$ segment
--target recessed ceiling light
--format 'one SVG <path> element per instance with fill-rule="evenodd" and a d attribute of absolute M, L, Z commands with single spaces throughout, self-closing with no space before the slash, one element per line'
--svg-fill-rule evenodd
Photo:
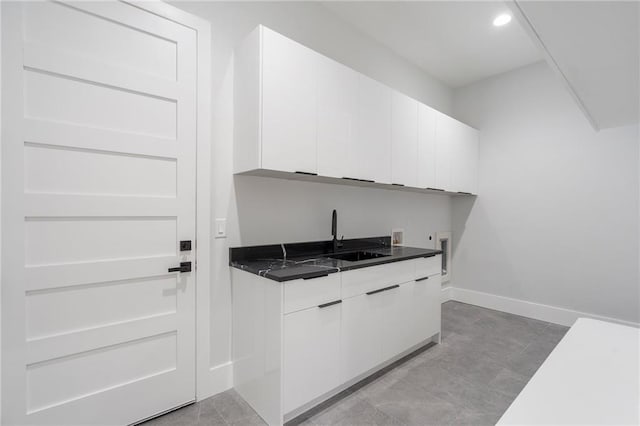
<path fill-rule="evenodd" d="M 504 13 L 506 14 L 501 14 L 496 17 L 493 22 L 493 25 L 497 27 L 503 26 L 509 23 L 512 19 L 511 15 Z"/>

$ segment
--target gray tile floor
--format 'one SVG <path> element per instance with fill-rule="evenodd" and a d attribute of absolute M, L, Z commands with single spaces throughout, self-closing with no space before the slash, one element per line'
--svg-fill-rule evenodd
<path fill-rule="evenodd" d="M 290 424 L 311 425 L 491 425 L 495 423 L 563 336 L 569 328 L 456 302 L 446 302 L 442 308 L 443 343 L 418 351 L 349 389 L 294 420 Z M 145 426 L 175 425 L 191 426 L 218 425 L 264 425 L 263 421 L 242 399 L 235 391 L 231 390 L 144 423 Z"/>

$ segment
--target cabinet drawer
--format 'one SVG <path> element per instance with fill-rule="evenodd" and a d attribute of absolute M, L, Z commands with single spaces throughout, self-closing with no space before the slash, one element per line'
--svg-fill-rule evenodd
<path fill-rule="evenodd" d="M 341 295 L 341 273 L 332 273 L 327 276 L 308 279 L 304 279 L 294 280 L 283 283 L 284 287 L 284 313 L 288 313 L 297 311 L 340 299 Z"/>
<path fill-rule="evenodd" d="M 342 299 L 355 296 L 392 285 L 399 284 L 414 280 L 415 267 L 413 262 L 411 260 L 395 262 L 342 272 Z"/>
<path fill-rule="evenodd" d="M 442 260 L 441 255 L 438 255 L 430 257 L 424 258 L 420 258 L 415 260 L 415 279 L 419 279 L 425 277 L 433 275 L 440 274 L 441 272 L 442 264 L 441 266 Z"/>

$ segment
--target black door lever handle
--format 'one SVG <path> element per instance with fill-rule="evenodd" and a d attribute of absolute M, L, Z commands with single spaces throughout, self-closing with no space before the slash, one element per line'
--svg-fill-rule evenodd
<path fill-rule="evenodd" d="M 192 270 L 191 262 L 181 262 L 179 267 L 170 268 L 169 267 L 168 272 L 191 272 Z"/>

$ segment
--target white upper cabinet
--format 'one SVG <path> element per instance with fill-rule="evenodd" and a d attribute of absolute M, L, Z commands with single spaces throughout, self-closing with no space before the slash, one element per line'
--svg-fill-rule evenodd
<path fill-rule="evenodd" d="M 466 182 L 467 192 L 478 195 L 479 155 L 479 130 L 466 126 L 468 138 L 464 140 L 468 141 L 464 157 L 465 158 Z"/>
<path fill-rule="evenodd" d="M 391 183 L 391 89 L 376 81 L 363 75 L 359 75 L 358 82 L 358 95 L 356 129 L 356 138 L 350 154 L 350 159 L 354 175 L 349 177 L 373 181 L 380 183 Z"/>
<path fill-rule="evenodd" d="M 428 188 L 436 188 L 436 111 L 428 106 L 418 103 L 418 133 L 417 176 L 417 187 L 425 189 Z"/>
<path fill-rule="evenodd" d="M 462 123 L 457 122 L 456 135 L 452 139 L 451 172 L 451 183 L 452 191 L 474 194 L 477 194 L 477 170 L 478 148 L 478 131 Z"/>
<path fill-rule="evenodd" d="M 234 110 L 234 172 L 281 176 L 282 172 L 310 174 L 340 179 L 344 178 L 423 189 L 437 189 L 449 192 L 477 193 L 478 132 L 462 123 L 273 31 L 259 25 L 235 51 Z"/>
<path fill-rule="evenodd" d="M 459 192 L 473 194 L 477 194 L 477 169 L 478 147 L 478 131 L 444 114 L 438 113 L 436 121 L 436 188 L 452 192 Z"/>
<path fill-rule="evenodd" d="M 317 166 L 316 143 L 317 66 L 318 54 L 295 42 L 262 26 L 258 26 L 235 51 L 234 114 L 234 172 L 239 173 L 262 169 L 290 172 L 316 173 Z"/>
<path fill-rule="evenodd" d="M 436 141 L 435 146 L 436 150 L 435 154 L 435 188 L 447 191 L 452 191 L 451 174 L 451 157 L 453 149 L 453 141 L 455 137 L 456 129 L 456 120 L 440 112 L 436 112 Z"/>
<path fill-rule="evenodd" d="M 316 117 L 317 71 L 318 55 L 311 50 L 283 36 L 265 28 L 263 32 L 262 83 L 262 168 L 282 171 L 316 173 L 317 169 L 316 158 Z"/>
<path fill-rule="evenodd" d="M 391 119 L 392 149 L 391 183 L 412 187 L 417 187 L 418 159 L 418 102 L 410 97 L 393 90 L 392 97 Z"/>
<path fill-rule="evenodd" d="M 358 74 L 351 69 L 328 58 L 320 56 L 318 61 L 317 124 L 317 151 L 318 175 L 340 178 L 352 176 L 352 173 L 350 156 L 353 150 L 356 114 L 358 82 Z"/>

